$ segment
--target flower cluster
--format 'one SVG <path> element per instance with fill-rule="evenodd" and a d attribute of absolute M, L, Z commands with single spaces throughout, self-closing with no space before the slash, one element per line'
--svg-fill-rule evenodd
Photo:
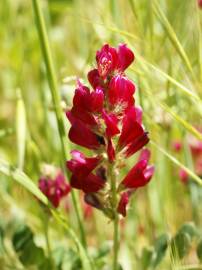
<path fill-rule="evenodd" d="M 190 150 L 193 162 L 194 168 L 195 173 L 200 177 L 202 178 L 202 141 L 199 140 L 194 137 L 195 136 L 189 135 L 187 138 L 188 146 Z M 186 184 L 187 183 L 189 179 L 189 175 L 188 174 L 184 169 L 180 169 L 179 172 L 179 177 L 182 182 Z M 178 140 L 176 141 L 174 141 L 173 146 L 175 151 L 179 153 L 183 148 L 182 142 Z M 200 130 L 198 131 L 202 133 L 202 129 L 198 128 L 196 129 Z"/>
<path fill-rule="evenodd" d="M 135 106 L 134 94 L 136 89 L 134 83 L 128 79 L 124 72 L 129 65 L 134 61 L 134 54 L 125 44 L 121 44 L 117 49 L 106 44 L 96 54 L 97 68 L 92 70 L 88 73 L 88 79 L 93 89 L 91 92 L 89 88 L 78 81 L 73 100 L 73 106 L 66 114 L 71 126 L 69 133 L 69 138 L 73 143 L 91 150 L 95 155 L 91 157 L 87 157 L 79 151 L 75 150 L 71 152 L 72 156 L 71 160 L 67 161 L 67 167 L 72 173 L 71 180 L 71 187 L 82 190 L 85 194 L 84 198 L 87 203 L 101 210 L 110 218 L 114 218 L 114 209 L 112 199 L 110 181 L 109 168 L 113 168 L 113 172 L 117 180 L 121 168 L 125 166 L 126 159 L 133 155 L 145 146 L 149 141 L 148 134 L 145 130 L 142 124 L 142 109 Z M 118 201 L 115 209 L 124 216 L 126 215 L 126 208 L 130 196 L 134 190 L 147 184 L 153 175 L 154 167 L 148 165 L 150 154 L 148 150 L 143 150 L 136 165 L 132 168 L 122 181 L 116 181 L 116 189 Z"/>
<path fill-rule="evenodd" d="M 57 208 L 59 205 L 62 199 L 69 193 L 71 189 L 70 185 L 66 182 L 65 177 L 60 169 L 58 169 L 55 171 L 50 170 L 48 169 L 43 174 L 39 180 L 38 184 L 39 188 L 42 192 L 48 199 L 55 208 Z"/>

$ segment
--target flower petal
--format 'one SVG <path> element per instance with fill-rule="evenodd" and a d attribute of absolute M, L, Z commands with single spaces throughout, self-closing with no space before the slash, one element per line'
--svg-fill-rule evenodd
<path fill-rule="evenodd" d="M 125 76 L 121 74 L 114 76 L 111 80 L 109 86 L 108 94 L 109 102 L 112 105 L 118 105 L 123 107 L 122 110 L 124 110 L 133 105 L 134 104 L 134 100 L 133 95 L 135 92 L 135 86 L 132 81 L 131 81 Z"/>
<path fill-rule="evenodd" d="M 75 150 L 74 149 L 71 153 L 73 157 L 73 158 L 66 163 L 68 169 L 75 175 L 79 178 L 81 178 L 88 175 L 89 174 L 96 168 L 99 163 L 101 159 L 100 157 L 96 157 L 88 158 L 84 156 L 84 154 L 79 151 Z"/>
<path fill-rule="evenodd" d="M 96 87 L 101 87 L 103 86 L 103 82 L 99 74 L 98 69 L 95 69 L 91 70 L 88 74 L 88 81 L 89 81 L 93 88 L 94 89 L 98 88 Z"/>
<path fill-rule="evenodd" d="M 117 212 L 123 216 L 124 217 L 125 217 L 127 213 L 126 208 L 129 202 L 129 196 L 128 192 L 123 192 L 121 195 L 121 197 L 118 205 Z"/>
<path fill-rule="evenodd" d="M 117 52 L 115 48 L 111 47 L 107 44 L 105 44 L 101 49 L 100 51 L 97 51 L 96 56 L 96 60 L 97 62 L 99 75 L 105 79 L 110 73 L 114 71 L 117 65 L 118 59 L 118 57 Z"/>
<path fill-rule="evenodd" d="M 126 44 L 120 44 L 118 48 L 118 64 L 117 66 L 119 70 L 124 71 L 134 60 L 134 55 L 132 51 L 129 48 L 128 49 Z"/>
<path fill-rule="evenodd" d="M 108 138 L 111 138 L 117 134 L 120 133 L 120 132 L 117 126 L 118 124 L 118 120 L 116 116 L 113 113 L 107 114 L 103 109 L 102 116 L 105 122 L 106 128 L 106 134 Z"/>
<path fill-rule="evenodd" d="M 94 112 L 101 112 L 103 108 L 104 100 L 104 94 L 102 89 L 100 88 L 96 88 L 96 90 L 91 93 L 91 103 L 89 105 L 91 111 Z"/>
<path fill-rule="evenodd" d="M 77 176 L 73 174 L 71 178 L 71 186 L 78 189 L 82 190 L 86 193 L 98 192 L 98 191 L 104 187 L 104 183 L 101 178 L 91 173 L 87 176 L 82 178 L 78 178 Z"/>
<path fill-rule="evenodd" d="M 90 149 L 94 149 L 94 150 L 99 148 L 101 144 L 100 138 L 88 128 L 85 124 L 80 121 L 76 119 L 74 119 L 72 127 L 70 128 L 69 135 L 69 139 L 74 143 L 87 148 Z"/>
<path fill-rule="evenodd" d="M 144 177 L 148 180 L 146 181 L 150 181 L 154 173 L 155 169 L 156 168 L 152 165 L 149 165 L 149 167 L 148 165 L 144 171 Z"/>
<path fill-rule="evenodd" d="M 128 111 L 123 119 L 123 122 L 121 134 L 118 142 L 119 146 L 120 147 L 122 148 L 130 144 L 136 139 L 144 134 L 144 131 L 142 127 L 136 120 L 136 111 L 134 107 L 131 107 L 129 111 Z"/>
<path fill-rule="evenodd" d="M 144 170 L 146 169 L 147 165 L 147 160 L 141 160 L 132 168 L 126 176 L 121 183 L 121 185 L 125 186 L 125 188 L 136 188 L 141 187 L 147 184 L 148 180 L 144 175 Z"/>
<path fill-rule="evenodd" d="M 137 137 L 131 144 L 127 146 L 126 150 L 124 151 L 124 155 L 127 157 L 129 157 L 134 154 L 147 144 L 149 141 L 148 132 L 144 132 L 141 136 Z"/>

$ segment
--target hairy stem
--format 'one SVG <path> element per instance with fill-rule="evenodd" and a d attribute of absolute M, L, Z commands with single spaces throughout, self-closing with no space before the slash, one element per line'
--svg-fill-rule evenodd
<path fill-rule="evenodd" d="M 39 39 L 40 44 L 46 68 L 48 81 L 54 105 L 55 112 L 57 120 L 58 127 L 61 143 L 61 148 L 62 152 L 63 160 L 67 159 L 69 155 L 69 152 L 67 148 L 66 134 L 64 125 L 63 114 L 61 106 L 61 100 L 58 87 L 52 58 L 47 32 L 46 28 L 40 5 L 38 0 L 32 0 L 34 13 L 35 14 L 37 30 L 38 31 Z M 84 247 L 86 247 L 86 240 L 83 226 L 80 215 L 79 208 L 79 203 L 77 199 L 73 190 L 72 190 L 71 194 L 74 207 L 78 223 L 81 236 L 81 241 Z M 70 175 L 66 169 L 67 178 L 70 179 Z"/>

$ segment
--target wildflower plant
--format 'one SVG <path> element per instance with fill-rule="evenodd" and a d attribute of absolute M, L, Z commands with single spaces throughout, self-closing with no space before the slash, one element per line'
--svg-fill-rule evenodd
<path fill-rule="evenodd" d="M 142 150 L 137 162 L 123 179 L 120 179 L 120 173 L 126 165 L 126 160 L 144 147 L 149 141 L 148 133 L 145 129 L 142 123 L 142 108 L 135 106 L 134 94 L 136 89 L 135 84 L 123 73 L 134 60 L 134 53 L 124 44 L 120 44 L 117 49 L 105 44 L 96 54 L 97 68 L 90 70 L 88 74 L 88 79 L 93 89 L 92 91 L 78 80 L 71 110 L 67 111 L 66 115 L 71 124 L 69 132 L 69 138 L 73 143 L 86 148 L 92 151 L 92 157 L 86 157 L 82 152 L 75 150 L 71 151 L 72 159 L 67 162 L 67 167 L 72 173 L 70 182 L 72 187 L 84 191 L 84 199 L 86 203 L 100 210 L 109 218 L 114 221 L 114 269 L 116 269 L 117 261 L 118 235 L 118 225 L 119 215 L 126 216 L 130 196 L 136 189 L 146 185 L 150 180 L 154 172 L 154 166 L 148 165 L 150 157 L 150 153 L 148 149 Z"/>

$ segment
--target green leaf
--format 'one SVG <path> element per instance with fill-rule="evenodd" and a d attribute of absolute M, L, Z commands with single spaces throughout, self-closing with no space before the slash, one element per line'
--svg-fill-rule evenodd
<path fill-rule="evenodd" d="M 164 257 L 166 253 L 168 245 L 169 238 L 168 234 L 164 233 L 166 234 L 161 235 L 155 242 L 154 248 L 155 252 L 154 255 L 155 255 L 153 259 L 152 264 L 153 268 L 157 267 L 160 263 Z"/>
<path fill-rule="evenodd" d="M 12 242 L 15 250 L 17 252 L 19 252 L 24 249 L 25 246 L 28 242 L 33 241 L 33 234 L 29 227 L 25 225 L 23 225 L 19 227 L 13 236 Z"/>
<path fill-rule="evenodd" d="M 202 261 L 202 238 L 201 238 L 198 244 L 196 252 L 197 252 L 197 255 L 201 263 Z"/>
<path fill-rule="evenodd" d="M 187 233 L 190 237 L 192 239 L 193 237 L 198 236 L 199 233 L 194 223 L 193 222 L 189 222 L 184 224 L 183 224 L 179 231 L 179 232 L 183 233 Z"/>
<path fill-rule="evenodd" d="M 12 240 L 13 246 L 16 252 L 17 253 L 22 264 L 26 266 L 31 265 L 41 264 L 45 259 L 45 257 L 44 252 L 42 248 L 36 246 L 33 239 L 33 234 L 29 227 L 25 225 L 21 225 L 14 234 Z"/>
<path fill-rule="evenodd" d="M 154 254 L 154 249 L 149 247 L 144 247 L 142 251 L 141 258 L 141 269 L 144 270 L 149 269 L 147 268 L 151 265 Z"/>
<path fill-rule="evenodd" d="M 188 233 L 178 232 L 172 240 L 171 243 L 171 248 L 174 258 L 179 259 L 177 258 L 181 259 L 187 255 L 190 249 L 191 245 L 191 239 Z"/>
<path fill-rule="evenodd" d="M 23 263 L 22 264 L 26 266 L 31 265 L 40 265 L 45 259 L 44 252 L 42 248 L 38 247 L 34 244 L 35 243 L 31 241 L 26 244 L 24 249 L 21 252 L 19 256 L 19 260 Z"/>

